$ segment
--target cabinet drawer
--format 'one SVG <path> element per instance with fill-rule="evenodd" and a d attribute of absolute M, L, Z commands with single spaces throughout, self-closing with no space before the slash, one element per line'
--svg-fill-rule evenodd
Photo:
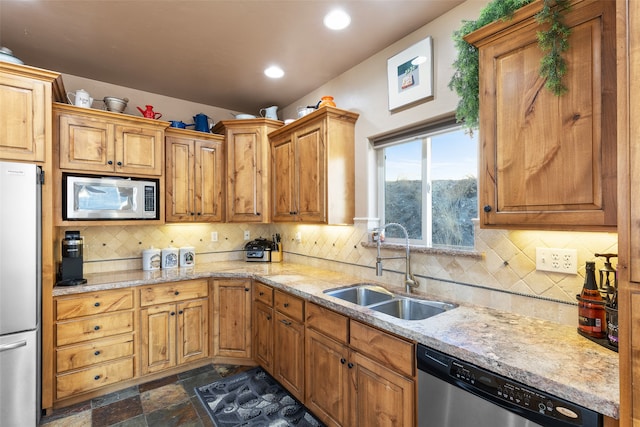
<path fill-rule="evenodd" d="M 92 367 L 81 371 L 58 376 L 56 380 L 56 399 L 62 399 L 74 395 L 90 391 L 104 386 L 133 378 L 134 374 L 134 362 L 133 357 L 115 361 L 101 365 Z"/>
<path fill-rule="evenodd" d="M 62 322 L 57 323 L 56 328 L 56 345 L 60 346 L 77 343 L 85 342 L 90 340 L 112 336 L 133 331 L 133 312 L 129 311 L 92 317 L 81 320 Z"/>
<path fill-rule="evenodd" d="M 307 327 L 312 328 L 342 343 L 347 343 L 348 339 L 348 328 L 349 318 L 340 314 L 312 303 L 307 304 L 306 323 Z"/>
<path fill-rule="evenodd" d="M 304 322 L 304 300 L 286 293 L 276 290 L 275 293 L 275 306 L 276 310 L 299 322 Z"/>
<path fill-rule="evenodd" d="M 351 347 L 364 354 L 378 361 L 383 365 L 402 373 L 410 377 L 414 377 L 415 355 L 415 348 L 413 344 L 400 338 L 394 336 L 377 329 L 352 320 L 350 323 L 350 343 Z"/>
<path fill-rule="evenodd" d="M 269 306 L 273 306 L 273 288 L 269 286 L 259 282 L 254 282 L 254 300 L 259 301 Z"/>
<path fill-rule="evenodd" d="M 129 356 L 133 356 L 134 342 L 132 333 L 115 337 L 96 340 L 88 343 L 56 349 L 56 372 L 60 373 L 93 365 Z"/>
<path fill-rule="evenodd" d="M 194 280 L 192 281 L 177 282 L 160 285 L 154 285 L 145 287 L 140 290 L 140 306 L 147 306 L 157 304 L 161 304 L 191 299 L 203 298 L 208 296 L 208 284 L 207 280 Z"/>
<path fill-rule="evenodd" d="M 80 317 L 124 310 L 128 310 L 133 308 L 133 290 L 112 291 L 99 292 L 70 297 L 57 298 L 55 301 L 56 313 L 56 320 L 62 320 Z"/>

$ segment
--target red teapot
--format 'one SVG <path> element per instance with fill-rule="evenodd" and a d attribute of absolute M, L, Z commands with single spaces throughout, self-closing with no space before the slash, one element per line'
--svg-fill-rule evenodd
<path fill-rule="evenodd" d="M 144 111 L 142 108 L 138 107 L 137 108 L 141 113 L 144 117 L 152 119 L 158 119 L 163 116 L 162 115 L 161 113 L 154 112 L 153 110 L 153 106 L 151 105 L 146 105 L 146 109 Z"/>

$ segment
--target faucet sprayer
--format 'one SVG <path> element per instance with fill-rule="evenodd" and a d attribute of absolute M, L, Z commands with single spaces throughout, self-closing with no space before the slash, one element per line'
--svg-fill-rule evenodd
<path fill-rule="evenodd" d="M 412 288 L 418 287 L 419 285 L 411 272 L 410 259 L 410 249 L 408 232 L 405 227 L 398 223 L 388 223 L 383 226 L 374 230 L 377 234 L 377 246 L 376 269 L 376 276 L 382 276 L 382 259 L 398 259 L 405 258 L 405 278 L 404 283 L 406 292 L 411 294 Z M 406 240 L 406 255 L 403 257 L 399 256 L 391 257 L 382 257 L 380 253 L 381 245 L 381 236 L 383 231 L 389 226 L 394 226 L 400 228 L 404 233 Z"/>

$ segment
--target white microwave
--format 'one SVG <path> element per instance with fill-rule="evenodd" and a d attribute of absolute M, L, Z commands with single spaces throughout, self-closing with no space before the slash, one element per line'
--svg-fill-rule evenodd
<path fill-rule="evenodd" d="M 158 220 L 160 212 L 159 206 L 159 180 L 154 179 L 127 178 L 108 176 L 76 175 L 64 173 L 62 180 L 63 193 L 62 214 L 64 220 Z"/>

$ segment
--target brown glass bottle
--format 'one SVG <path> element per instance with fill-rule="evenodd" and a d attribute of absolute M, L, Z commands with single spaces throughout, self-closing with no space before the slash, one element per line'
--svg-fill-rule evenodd
<path fill-rule="evenodd" d="M 581 294 L 577 296 L 578 302 L 578 312 L 579 322 L 578 329 L 582 332 L 594 338 L 605 338 L 606 334 L 605 311 L 605 303 L 598 289 L 595 276 L 595 262 L 587 261 L 585 269 L 585 280 Z"/>

